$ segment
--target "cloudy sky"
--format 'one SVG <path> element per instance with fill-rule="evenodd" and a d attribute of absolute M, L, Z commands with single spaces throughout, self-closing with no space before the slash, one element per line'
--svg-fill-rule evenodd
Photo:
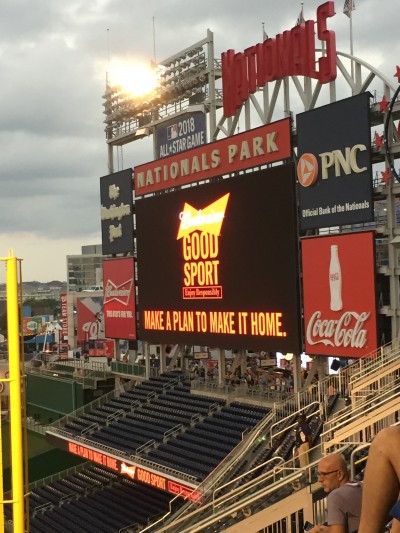
<path fill-rule="evenodd" d="M 294 26 L 301 7 L 300 1 L 243 0 L 145 0 L 2 0 L 0 7 L 0 95 L 0 181 L 0 257 L 6 257 L 10 248 L 23 262 L 23 280 L 28 281 L 66 280 L 66 255 L 79 254 L 82 245 L 101 243 L 99 208 L 99 177 L 107 174 L 107 151 L 104 132 L 102 98 L 105 88 L 105 76 L 117 62 L 141 61 L 147 64 L 155 57 L 160 61 L 206 37 L 207 28 L 213 31 L 216 57 L 229 48 L 239 51 L 260 41 L 263 21 L 270 37 Z M 384 73 L 396 87 L 395 66 L 400 63 L 399 14 L 398 0 L 357 0 L 353 19 L 354 53 Z M 150 140 L 142 140 L 125 147 L 116 160 L 116 171 L 151 160 L 152 149 Z M 336 32 L 338 51 L 349 52 L 349 19 L 342 13 L 344 1 L 335 2 L 336 14 L 328 26 Z M 304 0 L 304 17 L 314 19 L 319 0 Z M 0 281 L 5 279 L 1 268 Z"/>

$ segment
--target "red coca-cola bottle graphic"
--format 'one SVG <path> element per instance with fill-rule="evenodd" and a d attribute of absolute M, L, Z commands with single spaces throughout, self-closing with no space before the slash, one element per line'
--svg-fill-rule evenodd
<path fill-rule="evenodd" d="M 330 309 L 333 311 L 338 311 L 342 310 L 343 306 L 342 297 L 342 277 L 337 245 L 331 245 L 331 256 L 329 270 L 330 301 Z"/>

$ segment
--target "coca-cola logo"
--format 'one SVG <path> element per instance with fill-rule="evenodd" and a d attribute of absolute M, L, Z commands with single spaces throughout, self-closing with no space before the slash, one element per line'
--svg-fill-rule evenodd
<path fill-rule="evenodd" d="M 307 342 L 311 345 L 322 344 L 326 346 L 340 347 L 363 348 L 367 342 L 367 329 L 363 328 L 371 314 L 370 312 L 364 312 L 358 313 L 354 311 L 346 311 L 337 319 L 322 319 L 322 312 L 319 310 L 313 313 L 308 323 L 306 332 Z"/>

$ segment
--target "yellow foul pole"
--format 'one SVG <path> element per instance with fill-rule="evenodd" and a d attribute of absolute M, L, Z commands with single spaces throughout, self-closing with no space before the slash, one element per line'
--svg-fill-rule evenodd
<path fill-rule="evenodd" d="M 6 260 L 7 309 L 9 368 L 10 412 L 11 444 L 11 453 L 13 517 L 14 529 L 15 533 L 24 533 L 24 492 L 22 430 L 21 387 L 19 326 L 18 292 L 17 259 L 10 249 L 9 256 Z"/>

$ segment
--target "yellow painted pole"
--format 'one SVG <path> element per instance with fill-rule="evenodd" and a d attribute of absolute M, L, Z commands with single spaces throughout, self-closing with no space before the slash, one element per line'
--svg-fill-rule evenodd
<path fill-rule="evenodd" d="M 0 523 L 0 531 L 5 531 L 4 526 L 4 506 L 2 502 L 3 502 L 4 498 L 4 489 L 3 466 L 3 456 L 2 452 L 3 448 L 2 433 L 2 419 L 0 414 L 0 500 L 1 504 Z M 0 401 L 1 399 L 1 393 L 0 395 Z"/>
<path fill-rule="evenodd" d="M 21 381 L 20 360 L 19 323 L 18 297 L 17 259 L 14 255 L 11 249 L 6 264 L 7 270 L 6 274 L 8 339 L 10 395 L 11 465 L 12 473 L 11 477 L 12 485 L 13 515 L 14 533 L 24 533 L 24 490 L 22 432 L 21 396 L 20 385 Z"/>

